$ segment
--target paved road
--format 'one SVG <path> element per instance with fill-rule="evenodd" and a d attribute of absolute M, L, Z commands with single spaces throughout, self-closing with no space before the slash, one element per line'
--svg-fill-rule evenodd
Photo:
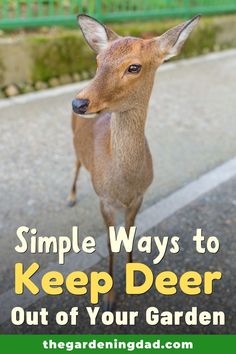
<path fill-rule="evenodd" d="M 71 295 L 67 292 L 59 298 L 55 296 L 48 296 L 30 306 L 26 310 L 37 311 L 43 307 L 49 310 L 49 325 L 46 333 L 64 333 L 68 334 L 83 333 L 101 333 L 114 334 L 133 333 L 162 334 L 205 333 L 210 334 L 236 333 L 236 324 L 235 320 L 236 314 L 235 304 L 236 300 L 236 292 L 235 279 L 236 265 L 235 261 L 236 245 L 235 233 L 236 227 L 236 177 L 235 177 L 186 207 L 147 232 L 146 235 L 157 235 L 161 236 L 168 235 L 179 235 L 181 248 L 179 253 L 173 254 L 167 252 L 163 260 L 157 265 L 153 265 L 152 261 L 157 255 L 156 250 L 147 256 L 139 253 L 136 249 L 133 260 L 149 265 L 155 275 L 163 271 L 169 270 L 174 271 L 178 276 L 189 270 L 197 271 L 201 274 L 207 271 L 222 271 L 222 279 L 214 284 L 214 292 L 211 296 L 203 294 L 194 296 L 185 295 L 178 290 L 177 294 L 173 296 L 160 295 L 153 286 L 145 295 L 125 295 L 124 263 L 126 258 L 124 252 L 116 257 L 115 277 L 116 301 L 116 311 L 139 311 L 140 315 L 135 326 L 102 325 L 100 314 L 104 311 L 102 297 L 98 305 L 101 307 L 96 326 L 90 326 L 88 315 L 85 310 L 85 306 L 91 306 L 88 295 L 80 297 Z M 198 307 L 199 311 L 224 311 L 226 320 L 224 326 L 217 325 L 197 326 L 186 326 L 183 321 L 180 326 L 147 325 L 145 321 L 145 310 L 151 306 L 155 306 L 161 311 L 189 311 L 193 307 Z M 192 237 L 200 226 L 204 235 L 213 235 L 217 237 L 220 243 L 220 250 L 215 254 L 197 254 L 194 250 Z M 55 322 L 56 312 L 63 311 L 69 312 L 74 306 L 79 308 L 79 318 L 76 326 L 58 326 Z M 0 333 L 45 333 L 45 326 L 15 326 L 5 323 L 0 329 Z M 87 275 L 92 271 L 103 271 L 107 269 L 107 262 L 104 258 L 102 262 L 87 270 Z"/>
<path fill-rule="evenodd" d="M 7 291 L 13 284 L 13 274 L 12 269 L 15 259 L 14 247 L 16 243 L 15 231 L 19 224 L 37 228 L 40 235 L 70 235 L 72 225 L 80 225 L 81 235 L 99 235 L 105 230 L 98 208 L 98 202 L 90 184 L 88 175 L 83 171 L 80 177 L 78 192 L 79 204 L 73 209 L 67 209 L 66 199 L 70 187 L 74 157 L 71 140 L 70 123 L 70 104 L 75 92 L 69 92 L 53 97 L 49 97 L 20 104 L 16 103 L 4 108 L 0 106 L 0 127 L 1 133 L 0 156 L 1 160 L 0 181 L 0 243 L 1 291 Z M 236 155 L 236 125 L 235 120 L 236 102 L 235 98 L 236 86 L 236 54 L 232 51 L 230 55 L 213 60 L 188 61 L 188 65 L 182 62 L 171 65 L 158 73 L 150 104 L 147 134 L 154 160 L 155 180 L 146 195 L 143 209 L 151 205 L 214 167 Z M 38 259 L 43 268 L 48 265 L 49 260 L 47 256 L 27 256 L 21 258 L 26 264 Z M 56 259 L 51 255 L 50 262 Z"/>

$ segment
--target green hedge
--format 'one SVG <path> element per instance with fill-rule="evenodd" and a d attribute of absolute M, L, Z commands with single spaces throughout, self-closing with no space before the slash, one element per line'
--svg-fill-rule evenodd
<path fill-rule="evenodd" d="M 46 86 L 52 86 L 50 80 L 55 78 L 54 85 L 65 83 L 62 76 L 67 76 L 66 80 L 76 81 L 89 78 L 94 75 L 96 64 L 95 55 L 86 42 L 79 29 L 63 29 L 59 28 L 49 29 L 44 28 L 37 32 L 26 34 L 18 50 L 24 51 L 24 58 L 29 58 L 30 65 L 26 64 L 28 69 L 28 77 L 22 80 L 22 77 L 17 81 L 16 75 L 12 75 L 11 80 L 8 80 L 7 85 L 13 84 L 18 88 L 18 92 L 23 93 L 35 89 L 42 89 Z M 180 55 L 175 59 L 190 57 L 208 53 L 213 51 L 236 47 L 236 15 L 229 15 L 227 16 L 221 16 L 205 18 L 203 17 L 193 34 L 189 38 Z M 119 35 L 149 38 L 159 35 L 182 21 L 180 20 L 168 20 L 170 21 L 144 22 L 136 22 L 110 25 Z M 5 81 L 1 77 L 7 73 L 13 73 L 12 67 L 7 67 L 8 63 L 5 48 L 0 46 L 0 83 Z M 5 92 L 4 84 L 0 85 L 3 93 Z M 25 64 L 29 62 L 24 59 Z"/>
<path fill-rule="evenodd" d="M 86 45 L 82 36 L 75 33 L 63 33 L 63 34 L 48 38 L 46 37 L 40 37 L 30 38 L 29 41 L 34 64 L 32 76 L 33 81 L 47 81 L 53 77 L 59 77 L 66 74 L 71 75 L 75 73 L 81 73 L 85 71 L 91 72 L 95 67 L 95 60 L 90 48 Z"/>
<path fill-rule="evenodd" d="M 64 74 L 80 73 L 84 71 L 94 71 L 95 65 L 95 55 L 88 46 L 79 30 L 66 30 L 54 36 L 42 37 L 38 36 L 29 39 L 32 50 L 32 55 L 34 59 L 33 80 L 39 80 L 46 81 L 53 77 L 59 77 Z M 220 18 L 202 18 L 198 27 L 190 37 L 187 42 L 180 56 L 177 58 L 190 57 L 203 54 L 211 51 L 223 49 L 236 46 L 236 27 L 235 30 L 235 40 L 230 39 L 221 43 L 218 39 L 219 35 L 224 30 L 225 22 L 227 25 L 227 16 Z M 147 38 L 159 35 L 180 22 L 175 20 L 166 22 L 136 22 L 124 24 L 116 24 L 110 25 L 114 30 L 121 35 L 125 35 Z M 229 16 L 228 19 L 236 21 L 236 16 Z"/>

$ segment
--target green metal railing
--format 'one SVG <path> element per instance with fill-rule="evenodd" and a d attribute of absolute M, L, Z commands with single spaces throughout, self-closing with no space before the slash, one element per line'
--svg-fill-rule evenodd
<path fill-rule="evenodd" d="M 144 19 L 166 17 L 187 17 L 197 13 L 207 14 L 212 15 L 212 14 L 236 12 L 236 0 L 122 0 L 52 0 L 39 0 L 35 1 L 27 0 L 0 0 L 0 28 L 5 29 L 10 29 L 24 27 L 30 27 L 60 25 L 72 26 L 76 24 L 75 17 L 76 13 L 87 13 L 103 21 L 125 21 L 139 19 Z"/>

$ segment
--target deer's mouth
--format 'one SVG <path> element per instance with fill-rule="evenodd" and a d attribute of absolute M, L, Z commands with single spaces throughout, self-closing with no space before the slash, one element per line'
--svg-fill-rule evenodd
<path fill-rule="evenodd" d="M 86 119 L 87 117 L 87 119 L 94 118 L 98 117 L 99 115 L 105 112 L 108 112 L 108 109 L 106 108 L 104 108 L 100 110 L 95 112 L 87 112 L 82 114 L 78 113 L 76 113 L 78 116 Z"/>
<path fill-rule="evenodd" d="M 83 99 L 77 98 L 72 101 L 72 109 L 75 115 L 76 115 L 80 117 L 89 119 L 91 118 L 95 118 L 100 114 L 105 111 L 106 111 L 106 108 L 99 105 L 99 107 L 95 107 L 95 105 L 91 105 L 89 99 Z"/>
<path fill-rule="evenodd" d="M 99 112 L 94 112 L 81 114 L 74 112 L 76 115 L 82 118 L 88 119 L 95 118 L 101 113 Z"/>

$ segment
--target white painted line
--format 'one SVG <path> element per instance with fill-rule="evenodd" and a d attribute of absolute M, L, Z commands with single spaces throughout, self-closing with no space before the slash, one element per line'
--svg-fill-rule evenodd
<path fill-rule="evenodd" d="M 232 177 L 236 176 L 236 157 L 232 159 L 200 177 L 186 186 L 180 189 L 142 212 L 137 216 L 136 223 L 138 234 L 139 237 L 149 230 L 191 203 L 220 185 L 225 182 L 229 181 Z M 107 257 L 107 237 L 105 234 L 100 236 L 96 239 L 97 253 L 89 255 L 85 254 L 73 254 L 67 257 L 66 260 L 65 265 L 60 266 L 56 263 L 50 263 L 47 268 L 39 272 L 34 278 L 34 282 L 39 285 L 43 274 L 48 271 L 57 270 L 65 274 L 67 274 L 76 269 L 83 271 L 91 267 L 100 262 L 102 258 Z M 27 292 L 23 295 L 15 295 L 14 288 L 0 295 L 0 325 L 10 318 L 11 309 L 15 306 L 20 306 L 25 308 L 39 300 L 41 298 L 45 296 L 43 292 L 37 296 L 33 296 L 31 293 Z"/>
<path fill-rule="evenodd" d="M 0 109 L 3 108 L 18 104 L 24 104 L 32 101 L 36 101 L 41 99 L 46 98 L 54 97 L 62 95 L 66 93 L 72 93 L 77 91 L 84 87 L 89 81 L 82 81 L 82 82 L 65 85 L 36 92 L 29 93 L 17 96 L 10 98 L 0 99 Z M 211 53 L 193 58 L 185 59 L 174 62 L 167 63 L 161 66 L 158 70 L 158 72 L 163 71 L 173 70 L 179 66 L 187 65 L 191 65 L 211 61 L 218 60 L 222 60 L 222 59 L 236 56 L 236 49 L 230 49 L 221 52 L 217 52 Z"/>
<path fill-rule="evenodd" d="M 200 197 L 209 192 L 221 184 L 229 180 L 236 175 L 236 157 L 228 161 L 211 171 L 201 176 L 196 180 L 190 183 L 184 187 L 178 190 L 169 196 L 145 210 L 137 216 L 136 225 L 138 229 L 139 235 L 144 233 L 175 213 L 179 210 L 185 207 L 196 200 Z"/>
<path fill-rule="evenodd" d="M 19 104 L 23 104 L 34 101 L 40 100 L 45 98 L 56 97 L 64 94 L 69 93 L 75 92 L 83 88 L 89 81 L 88 80 L 77 83 L 74 83 L 44 90 L 30 93 L 24 94 L 10 98 L 0 99 L 0 108 L 8 107 L 14 105 Z"/>
<path fill-rule="evenodd" d="M 178 60 L 173 62 L 170 62 L 160 67 L 159 71 L 163 71 L 170 70 L 174 69 L 180 66 L 185 66 L 202 63 L 210 61 L 221 60 L 226 58 L 235 57 L 236 57 L 236 49 L 231 49 L 220 52 L 215 52 L 204 55 L 199 56 L 187 59 Z"/>

